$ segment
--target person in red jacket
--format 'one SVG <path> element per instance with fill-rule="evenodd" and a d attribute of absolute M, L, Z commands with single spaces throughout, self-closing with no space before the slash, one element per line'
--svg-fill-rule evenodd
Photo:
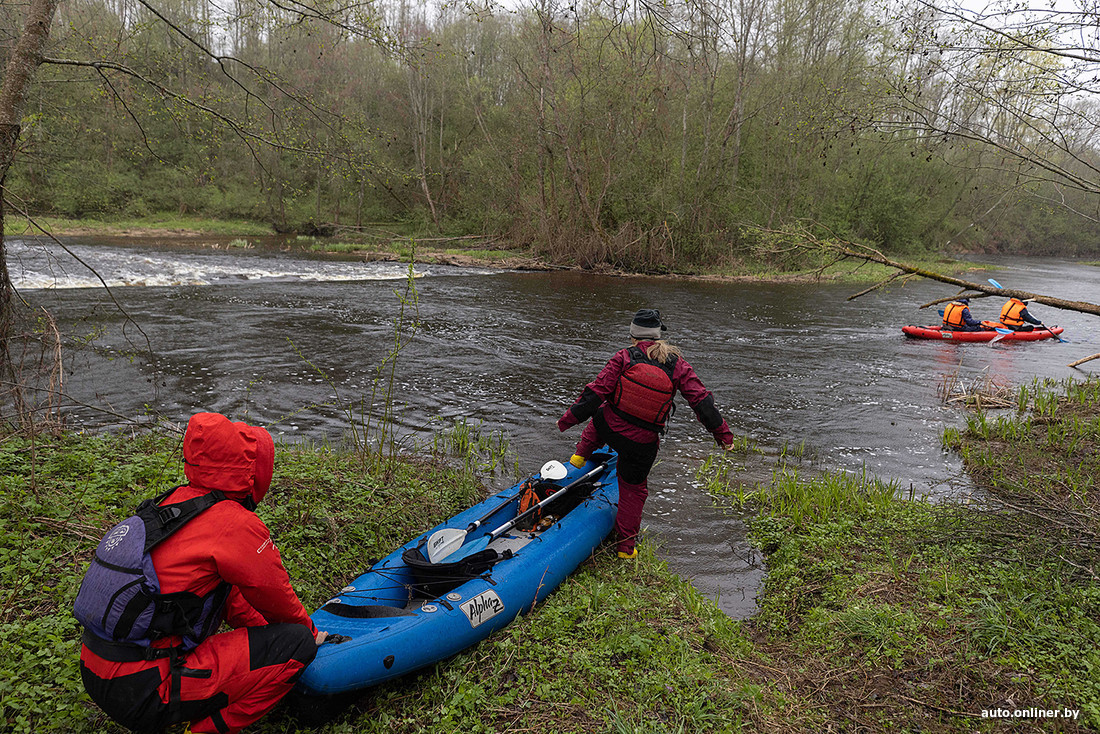
<path fill-rule="evenodd" d="M 587 385 L 575 402 L 557 422 L 560 432 L 591 418 L 584 429 L 570 463 L 580 468 L 599 447 L 607 444 L 618 453 L 619 503 L 615 524 L 618 556 L 627 559 L 637 556 L 635 544 L 648 491 L 647 479 L 658 452 L 660 436 L 673 409 L 673 399 L 677 391 L 684 397 L 702 424 L 726 451 L 733 447 L 733 434 L 715 406 L 713 398 L 680 350 L 663 339 L 666 328 L 657 309 L 642 309 L 636 313 L 630 325 L 631 346 L 615 353 L 595 379 Z"/>
<path fill-rule="evenodd" d="M 81 674 L 87 693 L 112 719 L 133 730 L 152 731 L 189 720 L 193 733 L 236 732 L 261 718 L 290 690 L 327 635 L 317 630 L 295 593 L 267 527 L 253 511 L 270 486 L 274 462 L 274 444 L 268 431 L 212 413 L 200 413 L 191 417 L 182 443 L 187 484 L 178 488 L 161 503 L 162 507 L 217 490 L 227 497 L 191 520 L 149 552 L 163 593 L 202 599 L 202 620 L 192 637 L 165 636 L 145 646 L 107 641 L 85 630 L 80 660 Z M 215 633 L 224 620 L 233 630 Z"/>

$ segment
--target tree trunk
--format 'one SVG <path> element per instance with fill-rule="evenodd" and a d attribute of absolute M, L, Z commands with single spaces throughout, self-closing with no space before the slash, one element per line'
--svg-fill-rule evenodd
<path fill-rule="evenodd" d="M 23 397 L 18 394 L 19 389 L 11 359 L 10 343 L 14 321 L 14 291 L 7 264 L 7 254 L 3 238 L 4 222 L 4 183 L 13 160 L 31 82 L 41 60 L 51 24 L 60 0 L 32 0 L 28 8 L 23 32 L 12 50 L 0 89 L 0 380 L 8 385 L 0 394 L 11 391 L 18 402 Z"/>
<path fill-rule="evenodd" d="M 973 282 L 888 259 L 880 252 L 872 248 L 842 241 L 823 242 L 806 233 L 785 233 L 790 236 L 803 238 L 808 248 L 819 250 L 846 258 L 855 258 L 877 263 L 910 274 L 956 286 L 965 290 L 971 290 L 988 295 L 1025 300 L 1062 309 L 1100 316 L 1100 305 L 1089 302 L 1068 300 L 1021 290 L 997 287 L 983 283 Z M 862 296 L 884 285 L 898 275 L 895 274 L 888 279 L 848 298 L 850 300 Z"/>

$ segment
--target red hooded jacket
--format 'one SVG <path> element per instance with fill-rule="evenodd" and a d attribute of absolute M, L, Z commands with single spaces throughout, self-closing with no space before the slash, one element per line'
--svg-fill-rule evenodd
<path fill-rule="evenodd" d="M 183 449 L 186 475 L 191 484 L 180 487 L 161 504 L 177 503 L 214 490 L 221 490 L 230 500 L 218 502 L 153 549 L 151 555 L 163 593 L 188 592 L 204 597 L 225 581 L 232 586 L 223 617 L 233 627 L 254 626 L 272 623 L 299 623 L 316 633 L 317 629 L 294 592 L 279 553 L 264 522 L 240 501 L 260 502 L 270 486 L 274 462 L 274 446 L 270 434 L 262 428 L 232 422 L 220 414 L 202 413 L 192 416 L 185 435 Z M 105 679 L 121 673 L 117 664 L 103 660 L 84 647 L 81 658 L 93 673 Z M 179 645 L 180 637 L 170 637 L 155 641 L 156 648 Z"/>

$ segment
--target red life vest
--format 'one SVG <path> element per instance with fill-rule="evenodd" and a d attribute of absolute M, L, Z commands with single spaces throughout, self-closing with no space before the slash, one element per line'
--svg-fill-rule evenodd
<path fill-rule="evenodd" d="M 1022 301 L 1012 297 L 1002 308 L 1000 319 L 1002 323 L 1011 328 L 1016 329 L 1023 327 L 1026 323 L 1021 314 L 1026 308 L 1026 304 Z"/>
<path fill-rule="evenodd" d="M 956 301 L 950 303 L 945 307 L 943 319 L 943 327 L 951 329 L 963 329 L 966 325 L 963 317 L 963 313 L 968 307 L 964 304 Z"/>
<path fill-rule="evenodd" d="M 630 360 L 620 376 L 608 402 L 615 413 L 632 424 L 654 431 L 663 432 L 665 424 L 673 408 L 673 400 L 676 388 L 672 378 L 676 357 L 672 356 L 667 362 L 662 363 L 651 360 L 636 345 L 628 348 Z"/>

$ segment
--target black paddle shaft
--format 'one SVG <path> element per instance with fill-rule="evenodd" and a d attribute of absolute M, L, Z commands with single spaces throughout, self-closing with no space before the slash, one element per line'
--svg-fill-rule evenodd
<path fill-rule="evenodd" d="M 490 533 L 488 540 L 492 541 L 515 526 L 522 519 L 561 496 L 567 491 L 585 482 L 606 469 L 607 463 L 603 462 L 599 465 L 574 481 L 558 490 L 548 497 L 518 515 L 510 521 Z"/>
<path fill-rule="evenodd" d="M 469 524 L 466 529 L 467 533 L 471 532 L 481 526 L 481 524 L 513 502 L 519 499 L 523 492 L 522 485 L 519 493 L 507 499 L 498 505 L 490 509 L 486 514 Z M 523 483 L 525 484 L 532 479 L 528 479 Z"/>

